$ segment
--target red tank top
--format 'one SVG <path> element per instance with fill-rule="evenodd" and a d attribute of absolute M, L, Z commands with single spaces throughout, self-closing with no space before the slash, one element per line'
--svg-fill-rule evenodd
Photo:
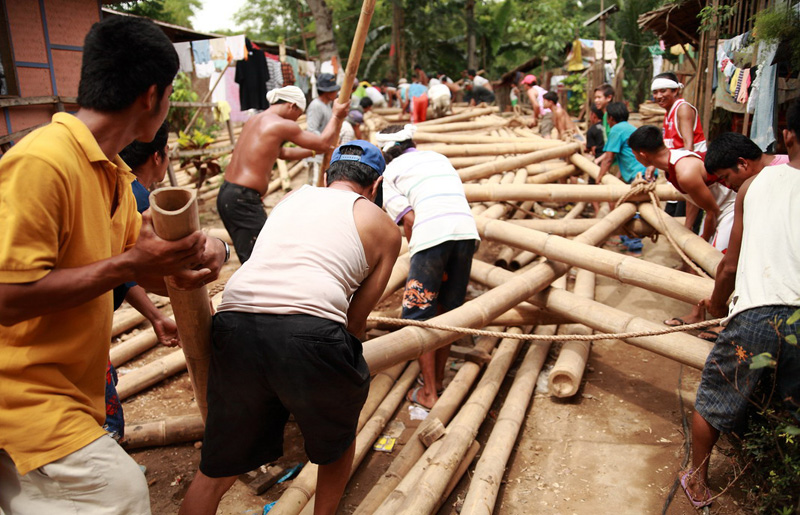
<path fill-rule="evenodd" d="M 706 142 L 702 127 L 699 121 L 696 108 L 690 104 L 683 98 L 679 98 L 674 103 L 665 117 L 663 125 L 663 135 L 665 146 L 670 149 L 682 149 L 686 147 L 685 143 L 678 130 L 677 121 L 677 112 L 679 107 L 685 103 L 695 111 L 695 118 L 693 136 L 694 150 L 702 152 L 706 151 Z"/>
<path fill-rule="evenodd" d="M 682 149 L 670 151 L 669 163 L 666 172 L 666 178 L 680 193 L 687 194 L 681 187 L 678 182 L 675 167 L 676 163 L 682 158 L 690 156 L 696 157 L 703 160 L 706 152 L 695 152 Z M 707 177 L 704 182 L 708 186 L 709 186 L 720 181 L 719 177 L 713 174 L 707 174 Z"/>

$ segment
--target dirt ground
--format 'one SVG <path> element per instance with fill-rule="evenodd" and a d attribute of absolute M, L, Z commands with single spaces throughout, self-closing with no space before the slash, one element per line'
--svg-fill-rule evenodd
<path fill-rule="evenodd" d="M 500 514 L 587 514 L 608 513 L 625 514 L 662 513 L 685 456 L 684 416 L 690 422 L 694 395 L 700 376 L 698 371 L 619 341 L 594 342 L 581 389 L 573 399 L 555 399 L 537 389 L 506 471 L 495 511 Z M 175 514 L 200 461 L 200 442 L 130 451 L 136 461 L 147 468 L 153 514 Z M 197 412 L 187 373 L 182 373 L 124 402 L 126 418 L 129 423 Z M 598 275 L 596 300 L 656 322 L 689 312 L 689 305 Z M 340 506 L 340 513 L 351 513 L 408 439 L 419 422 L 410 420 L 407 401 L 403 403 L 396 413 L 393 427 L 400 435 L 394 453 L 370 452 L 350 483 Z M 219 514 L 261 514 L 264 505 L 276 500 L 291 482 L 280 483 L 258 497 L 241 481 L 237 481 L 221 502 Z M 295 423 L 289 421 L 285 436 L 285 456 L 276 463 L 289 466 L 305 461 L 301 436 Z M 485 444 L 524 353 L 523 347 L 477 437 L 481 445 Z M 663 238 L 656 243 L 646 240 L 644 258 L 668 266 L 678 265 L 679 259 Z M 726 487 L 733 474 L 726 458 L 715 452 L 711 467 L 711 486 L 716 493 Z M 440 510 L 441 514 L 457 513 L 456 506 L 465 496 L 477 458 Z M 710 513 L 733 514 L 741 512 L 734 486 L 715 501 Z M 665 514 L 675 515 L 695 513 L 679 486 Z M 171 351 L 159 346 L 138 359 L 119 368 L 121 375 Z M 204 227 L 221 227 L 212 201 L 201 208 Z M 481 254 L 490 258 L 497 247 L 484 243 Z M 555 362 L 558 347 L 554 344 L 544 369 Z M 229 263 L 223 271 L 223 280 L 233 272 L 235 265 Z M 277 194 L 268 198 L 273 206 L 281 196 Z M 388 304 L 399 302 L 397 295 Z M 303 182 L 295 178 L 296 187 Z M 684 409 L 678 393 L 683 395 Z"/>

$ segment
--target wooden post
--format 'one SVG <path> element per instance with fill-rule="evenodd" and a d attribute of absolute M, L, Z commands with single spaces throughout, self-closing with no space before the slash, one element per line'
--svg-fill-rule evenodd
<path fill-rule="evenodd" d="M 230 65 L 233 61 L 229 61 L 226 65 L 224 69 L 213 85 L 209 90 L 204 96 L 201 103 L 206 103 L 217 86 L 223 77 Z M 187 134 L 194 124 L 199 114 L 200 110 L 199 107 L 195 112 L 193 116 L 190 120 L 183 132 Z M 231 138 L 231 142 L 233 143 L 233 138 Z"/>
<path fill-rule="evenodd" d="M 341 103 L 349 102 L 352 90 L 352 85 L 357 73 L 359 67 L 365 41 L 373 13 L 376 0 L 363 0 L 360 16 L 349 55 L 343 83 L 341 87 L 337 101 Z M 327 151 L 324 155 L 322 164 L 317 184 L 318 187 L 322 187 L 323 176 L 330 162 L 332 151 Z M 335 118 L 335 123 L 337 136 L 341 128 L 342 119 Z"/>
<path fill-rule="evenodd" d="M 167 287 L 187 364 L 199 409 L 204 420 L 207 414 L 206 391 L 210 361 L 211 316 L 208 293 L 205 286 L 189 291 L 175 289 L 167 281 Z M 151 193 L 150 200 L 153 223 L 156 234 L 163 239 L 172 241 L 182 238 L 200 229 L 195 190 L 180 188 L 162 188 Z"/>

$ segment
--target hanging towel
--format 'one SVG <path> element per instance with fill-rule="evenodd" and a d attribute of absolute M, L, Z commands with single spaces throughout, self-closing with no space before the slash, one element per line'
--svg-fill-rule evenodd
<path fill-rule="evenodd" d="M 225 38 L 216 38 L 209 41 L 210 48 L 210 52 L 211 60 L 217 61 L 218 60 L 227 60 L 227 46 Z"/>
<path fill-rule="evenodd" d="M 200 40 L 191 42 L 192 50 L 194 55 L 194 59 L 195 63 L 205 63 L 211 61 L 210 52 L 210 46 L 208 40 Z"/>
<path fill-rule="evenodd" d="M 179 71 L 186 73 L 190 73 L 193 72 L 191 42 L 173 43 L 174 46 L 179 58 Z"/>
<path fill-rule="evenodd" d="M 228 52 L 232 60 L 238 61 L 246 59 L 246 54 L 245 35 L 238 35 L 236 36 L 230 36 L 225 38 L 227 46 Z"/>

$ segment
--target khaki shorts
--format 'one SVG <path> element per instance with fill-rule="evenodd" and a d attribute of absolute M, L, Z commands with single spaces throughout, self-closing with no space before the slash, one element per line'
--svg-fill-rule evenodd
<path fill-rule="evenodd" d="M 542 137 L 550 137 L 550 136 L 554 128 L 553 116 L 552 112 L 543 115 L 539 120 L 540 133 Z"/>
<path fill-rule="evenodd" d="M 71 515 L 147 515 L 151 514 L 148 487 L 142 471 L 133 459 L 107 434 L 88 445 L 60 459 L 34 470 L 23 476 L 19 475 L 15 465 L 7 453 L 0 450 L 0 511 L 7 515 L 31 515 L 48 514 Z"/>

